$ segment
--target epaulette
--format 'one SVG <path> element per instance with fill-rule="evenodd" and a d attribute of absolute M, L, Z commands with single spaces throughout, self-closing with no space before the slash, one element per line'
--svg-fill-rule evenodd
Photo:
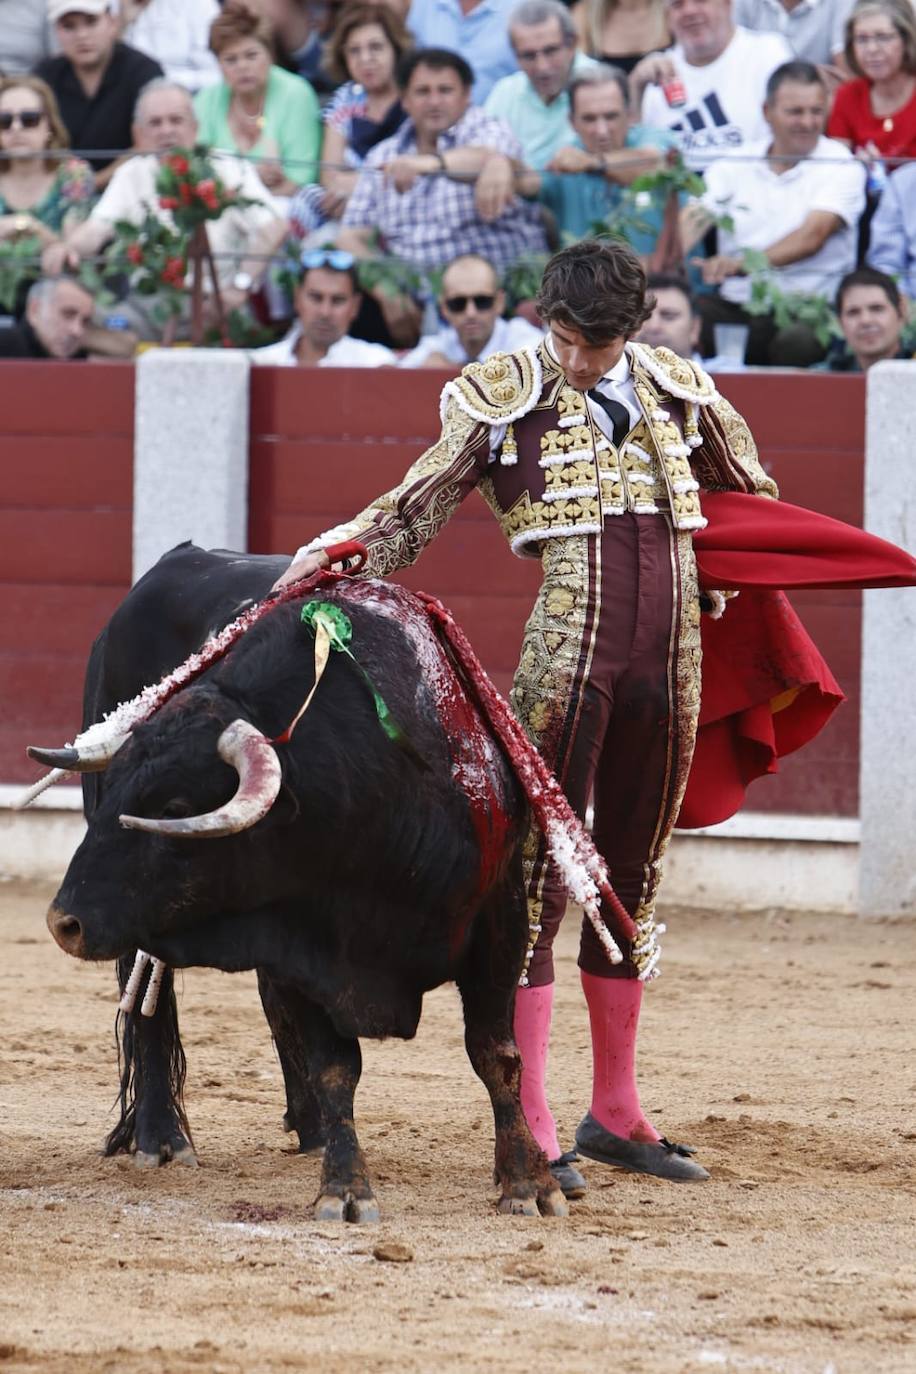
<path fill-rule="evenodd" d="M 528 413 L 537 404 L 542 388 L 541 364 L 533 346 L 510 353 L 495 353 L 482 362 L 478 361 L 468 364 L 459 376 L 444 387 L 440 402 L 440 414 L 443 420 L 448 400 L 453 399 L 462 411 L 475 420 L 491 425 L 509 424 Z"/>
<path fill-rule="evenodd" d="M 711 377 L 698 365 L 682 357 L 665 347 L 654 348 L 631 341 L 629 348 L 632 362 L 649 374 L 657 386 L 670 396 L 699 406 L 710 405 L 719 400 L 720 396 Z"/>

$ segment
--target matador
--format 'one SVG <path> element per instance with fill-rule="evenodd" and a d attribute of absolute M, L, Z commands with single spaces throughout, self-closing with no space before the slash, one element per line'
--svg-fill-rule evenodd
<path fill-rule="evenodd" d="M 691 763 L 700 703 L 700 595 L 692 538 L 704 525 L 703 492 L 736 491 L 775 499 L 777 488 L 761 467 L 748 427 L 700 367 L 668 351 L 631 342 L 647 315 L 645 273 L 625 244 L 587 239 L 556 254 L 546 267 L 537 305 L 548 334 L 539 346 L 469 364 L 441 393 L 442 437 L 410 469 L 399 486 L 371 503 L 360 515 L 303 546 L 282 580 L 294 580 L 326 562 L 320 550 L 343 539 L 358 539 L 368 550 L 365 574 L 384 577 L 412 563 L 474 487 L 482 491 L 515 554 L 540 558 L 544 577 L 525 632 L 511 697 L 514 710 L 582 818 L 593 800 L 593 837 L 638 932 L 620 965 L 611 966 L 589 923 L 583 923 L 578 964 L 590 1018 L 593 1056 L 593 1102 L 575 1134 L 579 1153 L 610 1164 L 681 1181 L 709 1177 L 688 1148 L 664 1139 L 642 1112 L 635 1077 L 636 1033 L 643 989 L 657 959 L 655 909 L 662 859 L 679 812 Z M 585 1190 L 575 1151 L 562 1152 L 544 1086 L 554 987 L 552 944 L 567 904 L 538 828 L 531 828 L 524 854 L 530 933 L 525 969 L 516 1000 L 515 1031 L 523 1062 L 522 1103 L 530 1127 L 568 1197 Z"/>

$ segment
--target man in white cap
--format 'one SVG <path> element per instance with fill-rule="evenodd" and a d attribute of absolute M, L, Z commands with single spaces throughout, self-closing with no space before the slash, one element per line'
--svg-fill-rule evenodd
<path fill-rule="evenodd" d="M 118 29 L 111 0 L 48 0 L 47 10 L 61 51 L 61 55 L 43 60 L 34 72 L 48 83 L 55 94 L 75 152 L 101 151 L 104 156 L 88 158 L 95 170 L 99 190 L 107 184 L 118 153 L 131 148 L 131 126 L 136 99 L 141 89 L 150 81 L 163 74 L 159 63 L 117 40 Z"/>

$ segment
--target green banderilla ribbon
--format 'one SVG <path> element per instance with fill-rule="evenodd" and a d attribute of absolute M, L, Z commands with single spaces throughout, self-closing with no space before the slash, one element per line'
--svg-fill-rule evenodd
<path fill-rule="evenodd" d="M 372 697 L 378 721 L 388 738 L 407 750 L 425 768 L 425 762 L 417 752 L 394 717 L 366 671 L 354 656 L 349 647 L 353 633 L 352 623 L 344 611 L 334 604 L 317 601 L 311 601 L 302 607 L 300 618 L 316 637 L 316 669 L 315 684 L 300 712 L 290 726 L 290 732 L 306 708 L 326 666 L 330 649 L 346 654 L 362 677 Z"/>

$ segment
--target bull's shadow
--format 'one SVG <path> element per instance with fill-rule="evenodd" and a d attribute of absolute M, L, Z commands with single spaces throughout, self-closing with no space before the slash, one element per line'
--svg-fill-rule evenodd
<path fill-rule="evenodd" d="M 359 1037 L 414 1036 L 425 991 L 453 978 L 462 993 L 468 1055 L 492 1098 L 500 1211 L 565 1213 L 563 1197 L 524 1120 L 519 1101 L 520 1061 L 511 1030 L 513 1001 L 528 936 L 520 853 L 529 815 L 512 769 L 487 728 L 415 598 L 394 584 L 346 580 L 317 588 L 314 597 L 345 610 L 361 671 L 342 653 L 332 653 L 313 699 L 288 742 L 273 744 L 294 718 L 315 680 L 315 638 L 300 617 L 302 600 L 287 602 L 250 629 L 221 660 L 131 733 L 105 770 L 82 777 L 88 830 L 48 914 L 49 927 L 62 948 L 82 959 L 117 959 L 122 991 L 138 946 L 173 967 L 257 968 L 261 999 L 279 1054 L 287 1092 L 286 1124 L 298 1133 L 301 1150 L 324 1150 L 317 1217 L 372 1221 L 379 1214 L 353 1123 L 353 1099 L 361 1068 Z M 132 589 L 92 648 L 84 700 L 84 728 L 157 681 L 267 591 L 288 560 L 204 551 L 186 543 L 168 554 Z M 196 1162 L 182 1096 L 185 1072 L 171 972 L 167 972 L 155 1015 L 122 1014 L 120 1119 L 106 1142 L 106 1152 L 135 1151 L 138 1163 Z"/>

